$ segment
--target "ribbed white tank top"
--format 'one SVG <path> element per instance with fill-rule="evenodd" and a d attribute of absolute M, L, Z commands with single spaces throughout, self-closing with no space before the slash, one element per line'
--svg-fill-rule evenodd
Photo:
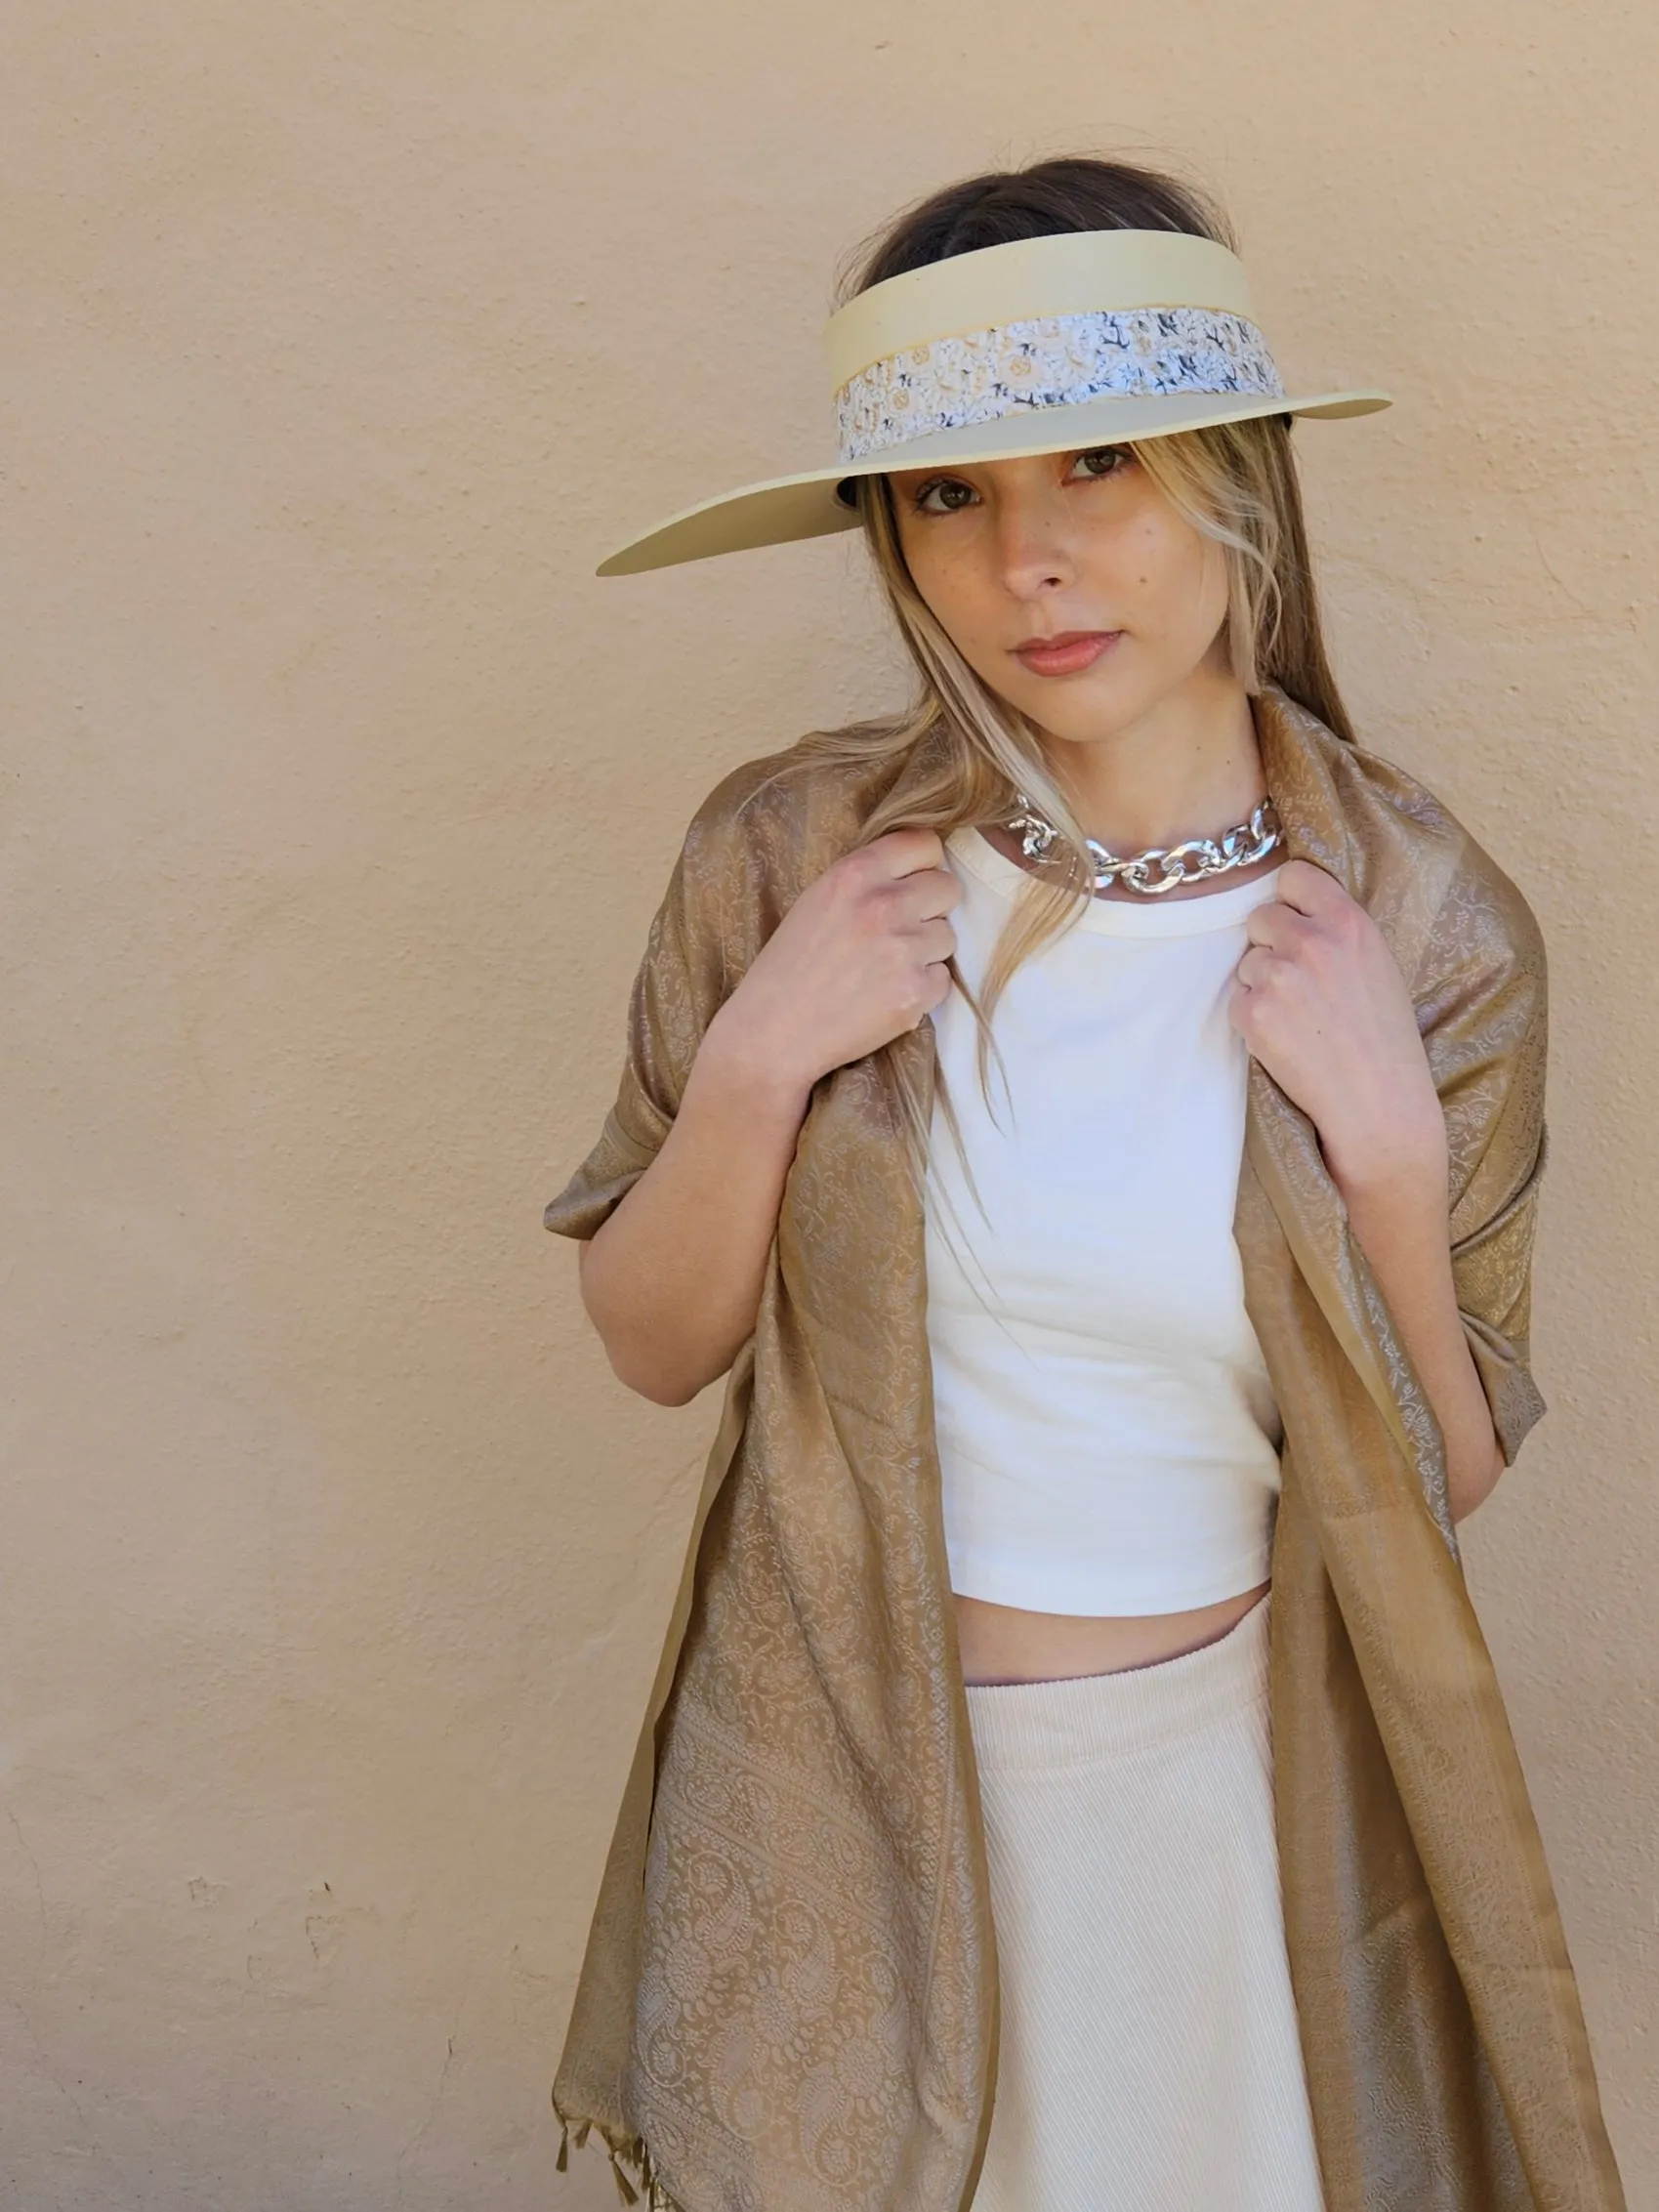
<path fill-rule="evenodd" d="M 1096 1615 L 1181 1611 L 1235 1595 L 1266 1579 L 1283 1433 L 1257 1339 L 1244 1308 L 1241 1260 L 1232 1233 L 1244 1127 L 1247 1051 L 1224 1012 L 1232 974 L 1247 945 L 1244 915 L 1275 895 L 1277 870 L 1235 887 L 1181 899 L 1095 900 L 1076 924 L 1018 968 L 991 1018 L 1009 1087 L 991 1056 L 989 1114 L 975 1069 L 975 1023 L 956 990 L 932 1016 L 983 1212 L 975 1201 L 942 1112 L 934 1111 L 927 1214 L 928 1317 L 951 1587 L 963 1594 L 1034 1610 Z M 957 831 L 945 848 L 964 894 L 952 914 L 960 968 L 977 995 L 997 933 L 1030 878 L 975 830 Z"/>

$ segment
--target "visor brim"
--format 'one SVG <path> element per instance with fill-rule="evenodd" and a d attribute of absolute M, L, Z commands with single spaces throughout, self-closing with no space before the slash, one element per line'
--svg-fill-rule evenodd
<path fill-rule="evenodd" d="M 855 478 L 950 463 L 966 464 L 1133 441 L 1274 414 L 1334 419 L 1372 413 L 1392 404 L 1390 395 L 1377 391 L 1349 391 L 1305 397 L 1195 394 L 1129 397 L 1112 396 L 1071 404 L 1020 410 L 988 422 L 922 436 L 850 463 L 762 481 L 717 496 L 681 511 L 613 550 L 594 571 L 601 577 L 638 573 L 727 553 L 830 534 L 859 525 L 859 515 L 838 496 L 838 486 Z"/>

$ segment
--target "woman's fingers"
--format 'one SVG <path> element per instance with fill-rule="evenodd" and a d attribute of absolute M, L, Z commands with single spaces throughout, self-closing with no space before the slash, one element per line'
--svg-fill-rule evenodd
<path fill-rule="evenodd" d="M 924 950 L 929 960 L 944 960 L 954 956 L 958 947 L 957 931 L 946 917 L 934 917 L 927 923 L 924 935 Z"/>
<path fill-rule="evenodd" d="M 1246 936 L 1251 942 L 1291 951 L 1309 927 L 1309 918 L 1283 902 L 1273 899 L 1249 910 L 1245 918 Z"/>
<path fill-rule="evenodd" d="M 899 876 L 941 866 L 944 855 L 943 841 L 936 831 L 921 826 L 906 826 L 886 833 L 858 850 L 872 856 L 872 864 L 885 876 Z"/>
<path fill-rule="evenodd" d="M 1258 989 L 1267 981 L 1280 962 L 1280 956 L 1271 947 L 1252 944 L 1242 956 L 1235 971 L 1237 981 L 1247 990 Z"/>
<path fill-rule="evenodd" d="M 1276 885 L 1276 898 L 1306 916 L 1316 917 L 1330 913 L 1348 902 L 1348 895 L 1328 871 L 1306 859 L 1296 858 L 1284 863 L 1279 872 Z"/>

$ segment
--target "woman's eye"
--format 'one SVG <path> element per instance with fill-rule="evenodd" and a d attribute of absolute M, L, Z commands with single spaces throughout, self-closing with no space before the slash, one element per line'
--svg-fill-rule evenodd
<path fill-rule="evenodd" d="M 921 512 L 933 514 L 953 512 L 972 495 L 972 486 L 955 480 L 933 480 L 920 487 L 914 496 L 914 506 Z M 935 493 L 943 495 L 946 503 L 941 507 L 928 504 Z M 948 495 L 960 493 L 964 495 L 964 500 L 955 500 Z"/>
<path fill-rule="evenodd" d="M 934 515 L 954 513 L 973 502 L 976 495 L 973 486 L 962 480 L 934 479 L 923 483 L 914 494 L 911 503 L 915 511 Z M 1084 450 L 1074 458 L 1073 471 L 1083 470 L 1085 480 L 1104 480 L 1122 472 L 1130 463 L 1133 457 L 1128 446 L 1119 444 Z"/>
<path fill-rule="evenodd" d="M 1128 463 L 1129 455 L 1126 446 L 1117 445 L 1086 450 L 1077 457 L 1077 465 L 1084 468 L 1091 477 L 1107 477 L 1116 473 L 1119 467 Z M 1105 464 L 1098 468 L 1094 464 Z"/>

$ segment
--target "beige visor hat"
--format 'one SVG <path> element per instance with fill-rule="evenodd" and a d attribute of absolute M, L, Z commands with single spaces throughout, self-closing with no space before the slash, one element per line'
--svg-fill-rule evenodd
<path fill-rule="evenodd" d="M 830 466 L 751 484 L 683 510 L 613 551 L 595 571 L 600 577 L 624 574 L 859 526 L 851 480 L 896 469 L 964 464 L 1139 440 L 1266 414 L 1341 417 L 1369 413 L 1391 403 L 1379 390 L 1288 396 L 1254 313 L 1242 263 L 1221 243 L 1184 232 L 1120 229 L 1036 236 L 965 253 L 879 282 L 831 316 L 824 335 L 836 421 L 837 458 Z"/>

